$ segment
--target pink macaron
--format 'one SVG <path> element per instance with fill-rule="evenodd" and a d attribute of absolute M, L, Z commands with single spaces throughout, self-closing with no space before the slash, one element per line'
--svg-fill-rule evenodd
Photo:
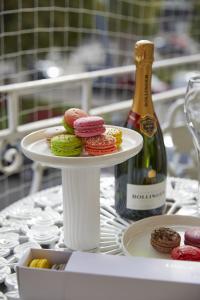
<path fill-rule="evenodd" d="M 105 132 L 104 121 L 102 117 L 96 116 L 87 116 L 89 117 L 84 117 L 77 119 L 74 123 L 75 135 L 79 136 L 80 137 L 90 137 L 100 135 L 104 133 Z"/>
<path fill-rule="evenodd" d="M 189 245 L 194 246 L 200 248 L 200 227 L 194 227 L 196 228 L 191 228 L 187 230 L 186 231 L 184 235 L 184 243 L 185 245 Z"/>

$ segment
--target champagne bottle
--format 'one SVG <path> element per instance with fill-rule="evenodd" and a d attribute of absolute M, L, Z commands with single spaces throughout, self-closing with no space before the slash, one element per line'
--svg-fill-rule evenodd
<path fill-rule="evenodd" d="M 141 40 L 136 43 L 135 50 L 136 76 L 136 81 L 135 92 L 131 110 L 124 127 L 135 130 L 143 136 L 143 148 L 139 154 L 120 164 L 115 167 L 115 207 L 117 212 L 123 217 L 134 220 L 138 220 L 150 216 L 162 214 L 164 209 L 165 203 L 166 180 L 167 170 L 166 153 L 161 129 L 156 115 L 154 110 L 151 93 L 151 87 L 152 67 L 154 52 L 154 45 L 151 41 Z"/>

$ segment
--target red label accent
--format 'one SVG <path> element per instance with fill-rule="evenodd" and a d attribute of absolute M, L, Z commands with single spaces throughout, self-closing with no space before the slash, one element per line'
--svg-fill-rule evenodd
<path fill-rule="evenodd" d="M 140 115 L 139 115 L 136 113 L 132 111 L 130 111 L 128 117 L 127 123 L 127 127 L 134 127 L 132 128 L 140 129 L 140 117 L 141 119 Z"/>
<path fill-rule="evenodd" d="M 130 111 L 127 122 L 127 127 L 132 127 L 139 130 L 140 132 L 149 137 L 151 137 L 156 133 L 157 129 L 157 121 L 156 116 L 147 115 L 143 116 L 141 116 L 138 114 L 132 111 Z"/>

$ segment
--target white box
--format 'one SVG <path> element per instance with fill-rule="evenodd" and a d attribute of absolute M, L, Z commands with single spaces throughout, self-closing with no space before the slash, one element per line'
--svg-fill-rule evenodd
<path fill-rule="evenodd" d="M 171 260 L 142 258 L 143 257 L 131 257 L 115 256 L 99 254 L 79 252 L 67 252 L 39 249 L 31 249 L 20 261 L 17 270 L 18 283 L 21 300 L 113 300 L 146 300 L 170 300 L 191 300 L 200 299 L 200 263 L 194 262 L 187 262 Z M 32 258 L 42 258 L 47 258 L 52 263 L 67 263 L 66 267 L 64 271 L 55 271 L 48 269 L 38 269 L 28 268 L 27 265 Z"/>

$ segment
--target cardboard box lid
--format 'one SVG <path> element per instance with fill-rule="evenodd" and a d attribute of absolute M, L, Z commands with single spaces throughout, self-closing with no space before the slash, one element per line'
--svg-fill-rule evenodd
<path fill-rule="evenodd" d="M 185 283 L 200 284 L 200 264 L 195 262 L 160 259 L 155 259 L 139 257 L 134 257 L 116 256 L 99 254 L 80 252 L 74 252 L 68 262 L 67 266 L 66 271 L 71 272 L 99 275 L 115 276 L 127 278 L 133 278 L 151 280 L 174 282 Z"/>

